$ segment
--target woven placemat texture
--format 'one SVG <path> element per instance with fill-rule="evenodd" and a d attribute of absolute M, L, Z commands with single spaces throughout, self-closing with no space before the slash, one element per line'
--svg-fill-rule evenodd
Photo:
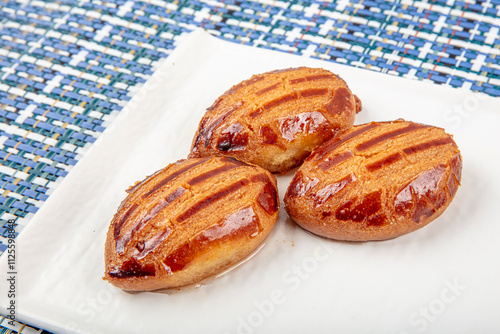
<path fill-rule="evenodd" d="M 233 42 L 317 58 L 393 75 L 464 88 L 494 96 L 500 96 L 500 0 L 474 1 L 437 0 L 433 1 L 295 1 L 291 2 L 267 0 L 249 1 L 177 1 L 169 2 L 158 0 L 136 1 L 115 0 L 107 1 L 70 0 L 58 1 L 23 0 L 13 1 L 0 0 L 0 219 L 0 254 L 7 249 L 8 220 L 16 220 L 15 237 L 19 234 L 50 194 L 131 97 L 153 72 L 161 59 L 166 57 L 189 32 L 200 27 L 218 37 Z"/>
<path fill-rule="evenodd" d="M 1 316 L 0 317 L 0 334 L 12 334 L 16 333 L 29 334 L 49 334 L 49 332 L 29 326 L 23 323 L 16 321 L 11 321 L 11 319 Z"/>

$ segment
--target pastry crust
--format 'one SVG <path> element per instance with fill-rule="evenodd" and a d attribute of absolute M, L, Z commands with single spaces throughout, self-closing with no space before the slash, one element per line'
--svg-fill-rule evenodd
<path fill-rule="evenodd" d="M 127 190 L 129 194 L 121 204 L 109 227 L 105 248 L 105 279 L 115 286 L 128 291 L 142 291 L 163 289 L 183 286 L 197 282 L 212 275 L 219 273 L 243 259 L 256 249 L 268 235 L 277 221 L 279 208 L 276 180 L 272 174 L 262 168 L 244 163 L 230 157 L 209 157 L 181 160 L 168 166 Z"/>
<path fill-rule="evenodd" d="M 428 224 L 442 214 L 451 202 L 460 184 L 462 165 L 462 158 L 458 148 L 452 137 L 441 128 L 399 120 L 392 122 L 374 122 L 354 127 L 316 149 L 295 174 L 284 198 L 285 208 L 292 219 L 305 229 L 322 236 L 339 240 L 358 241 L 381 240 L 392 238 L 411 232 Z"/>
<path fill-rule="evenodd" d="M 202 119 L 193 141 L 190 157 L 201 157 L 213 155 L 226 155 L 261 166 L 269 171 L 283 173 L 299 165 L 309 155 L 313 148 L 333 137 L 339 132 L 349 128 L 354 124 L 355 114 L 361 110 L 361 101 L 352 94 L 345 81 L 336 75 L 324 69 L 302 67 L 274 71 L 256 75 L 234 86 L 214 102 Z"/>

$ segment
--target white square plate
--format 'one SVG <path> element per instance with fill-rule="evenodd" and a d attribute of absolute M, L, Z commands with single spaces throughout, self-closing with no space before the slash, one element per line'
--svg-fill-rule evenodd
<path fill-rule="evenodd" d="M 499 216 L 500 180 L 499 176 L 500 100 L 483 95 L 292 55 L 227 43 L 198 30 L 188 36 L 164 62 L 63 181 L 16 240 L 17 258 L 16 312 L 19 320 L 59 333 L 278 333 L 491 333 L 500 331 L 500 231 Z M 127 294 L 102 280 L 104 268 L 103 249 L 108 225 L 128 186 L 170 163 L 187 156 L 194 133 L 205 110 L 216 98 L 233 85 L 257 73 L 295 66 L 323 67 L 342 76 L 363 102 L 363 111 L 358 115 L 356 123 L 400 118 L 440 126 L 452 133 L 462 152 L 464 165 L 462 185 L 454 201 L 442 216 L 423 229 L 395 239 L 381 242 L 353 243 L 331 241 L 311 235 L 295 225 L 282 208 L 278 223 L 265 243 L 253 257 L 235 269 L 201 284 L 167 294 L 151 293 Z M 0 258 L 0 278 L 4 287 L 7 277 L 7 256 Z M 281 200 L 291 178 L 290 174 L 278 177 Z M 6 292 L 0 295 L 0 312 L 5 313 L 10 301 Z"/>

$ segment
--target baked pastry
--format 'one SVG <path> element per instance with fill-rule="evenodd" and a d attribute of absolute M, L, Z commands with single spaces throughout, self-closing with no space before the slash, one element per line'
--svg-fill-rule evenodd
<path fill-rule="evenodd" d="M 128 291 L 141 291 L 163 289 L 188 285 L 220 272 L 249 255 L 267 236 L 277 221 L 279 204 L 275 177 L 264 169 L 244 163 L 230 157 L 208 157 L 181 160 L 166 167 L 127 190 L 129 194 L 121 204 L 110 225 L 105 246 L 105 279 L 115 286 Z"/>
<path fill-rule="evenodd" d="M 461 179 L 462 159 L 458 148 L 452 137 L 440 128 L 398 120 L 393 122 L 374 122 L 354 127 L 316 149 L 295 174 L 284 198 L 285 208 L 291 218 L 306 230 L 322 236 L 339 240 L 359 241 L 380 240 L 396 237 L 423 227 L 442 214 L 451 202 L 460 184 Z"/>
<path fill-rule="evenodd" d="M 336 75 L 324 69 L 302 67 L 274 71 L 256 75 L 234 86 L 215 101 L 203 117 L 193 141 L 190 157 L 201 157 L 215 155 L 225 155 L 258 165 L 272 172 L 285 172 L 301 163 L 310 153 L 313 148 L 353 125 L 356 112 L 361 110 L 361 101 L 352 94 L 345 81 Z"/>

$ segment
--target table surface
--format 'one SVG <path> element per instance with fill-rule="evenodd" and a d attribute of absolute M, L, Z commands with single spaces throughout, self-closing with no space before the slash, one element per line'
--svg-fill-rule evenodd
<path fill-rule="evenodd" d="M 163 1 L 159 0 L 131 1 L 80 1 L 0 0 L 0 220 L 0 255 L 7 249 L 8 221 L 16 221 L 15 236 L 19 234 L 61 181 L 91 146 L 138 89 L 151 75 L 161 60 L 169 55 L 188 33 L 200 27 L 217 37 L 233 42 L 321 59 L 411 79 L 464 88 L 496 97 L 500 96 L 500 0 L 472 1 L 439 0 L 435 1 L 297 1 L 291 2 L 267 0 L 251 1 L 222 0 L 218 1 Z M 9 325 L 6 318 L 0 318 L 0 333 L 34 333 L 42 331 L 23 324 Z"/>

